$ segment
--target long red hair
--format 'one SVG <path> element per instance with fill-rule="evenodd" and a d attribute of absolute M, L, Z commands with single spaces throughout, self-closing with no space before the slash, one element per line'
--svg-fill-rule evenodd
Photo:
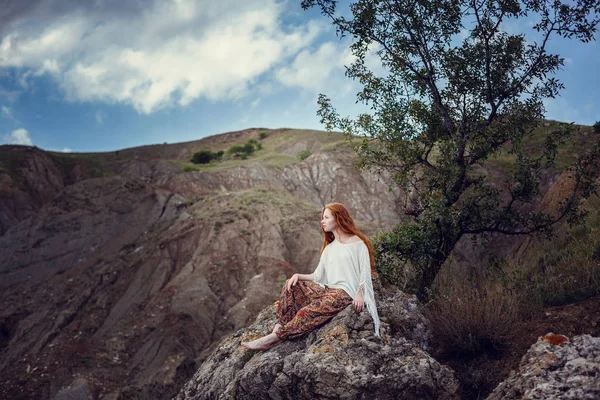
<path fill-rule="evenodd" d="M 368 238 L 359 231 L 345 206 L 339 203 L 329 203 L 323 207 L 321 215 L 322 219 L 326 209 L 329 209 L 336 222 L 339 230 L 348 235 L 356 235 L 366 244 L 369 253 L 371 268 L 371 272 L 373 275 L 377 275 L 372 245 Z M 324 241 L 321 249 L 321 253 L 324 251 L 325 247 L 331 243 L 335 238 L 333 233 L 323 231 L 324 235 Z"/>

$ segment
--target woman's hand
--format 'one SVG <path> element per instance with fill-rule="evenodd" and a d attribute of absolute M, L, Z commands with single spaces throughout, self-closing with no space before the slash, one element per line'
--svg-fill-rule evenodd
<path fill-rule="evenodd" d="M 292 286 L 293 286 L 298 282 L 299 278 L 298 274 L 294 274 L 291 278 L 286 281 L 286 290 L 290 290 Z"/>
<path fill-rule="evenodd" d="M 356 312 L 359 313 L 364 309 L 364 299 L 362 290 L 359 290 L 354 299 L 353 302 L 354 307 Z"/>

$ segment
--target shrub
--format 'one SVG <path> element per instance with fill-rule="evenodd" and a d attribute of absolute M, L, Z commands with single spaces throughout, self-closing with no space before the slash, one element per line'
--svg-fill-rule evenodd
<path fill-rule="evenodd" d="M 517 324 L 520 320 L 520 297 L 502 284 L 488 281 L 484 284 L 480 285 L 476 283 L 462 283 L 455 281 L 451 284 L 440 288 L 433 300 L 426 308 L 425 314 L 431 323 L 436 338 L 445 350 L 451 352 L 474 354 L 483 351 L 494 353 L 500 351 L 509 344 Z"/>
<path fill-rule="evenodd" d="M 402 290 L 409 293 L 415 293 L 418 286 L 416 270 L 409 262 L 401 259 L 388 252 L 386 246 L 388 238 L 384 233 L 372 239 L 372 242 L 377 269 L 382 280 L 393 285 L 398 287 Z"/>
<path fill-rule="evenodd" d="M 262 149 L 262 145 L 255 139 L 249 139 L 247 143 L 243 145 L 234 145 L 229 148 L 228 153 L 232 155 L 239 156 L 243 159 L 247 159 L 248 155 L 252 154 L 257 150 Z"/>
<path fill-rule="evenodd" d="M 600 133 L 600 121 L 598 121 L 593 125 L 594 131 L 596 133 Z"/>
<path fill-rule="evenodd" d="M 600 268 L 598 261 L 600 250 L 600 241 L 598 237 L 598 228 L 594 225 L 598 219 L 570 228 L 564 240 L 552 243 L 553 247 L 548 244 L 541 249 L 539 259 L 525 266 L 522 278 L 523 284 L 527 289 L 528 300 L 533 304 L 544 305 L 561 305 L 599 295 L 600 291 Z"/>
<path fill-rule="evenodd" d="M 207 164 L 213 160 L 217 160 L 221 159 L 221 158 L 224 153 L 223 151 L 213 152 L 209 150 L 201 150 L 195 153 L 190 161 L 196 164 Z"/>
<path fill-rule="evenodd" d="M 212 159 L 213 155 L 212 151 L 208 150 L 202 150 L 200 151 L 195 153 L 190 161 L 193 163 L 198 164 L 205 164 L 209 163 Z"/>
<path fill-rule="evenodd" d="M 306 149 L 301 151 L 297 154 L 297 158 L 301 161 L 305 160 L 307 158 L 312 154 L 310 150 Z"/>
<path fill-rule="evenodd" d="M 248 155 L 254 153 L 255 149 L 254 144 L 253 144 L 249 142 L 243 146 L 244 152 L 245 153 Z"/>
<path fill-rule="evenodd" d="M 261 140 L 267 137 L 268 135 L 268 133 L 266 132 L 259 132 L 259 139 Z"/>
<path fill-rule="evenodd" d="M 231 155 L 235 155 L 243 153 L 245 153 L 245 149 L 244 146 L 238 145 L 233 145 L 228 149 L 227 153 Z"/>

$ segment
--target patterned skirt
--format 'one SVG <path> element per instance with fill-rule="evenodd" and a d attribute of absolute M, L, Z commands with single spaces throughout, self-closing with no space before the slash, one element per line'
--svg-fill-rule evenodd
<path fill-rule="evenodd" d="M 276 332 L 278 337 L 282 340 L 293 339 L 301 337 L 328 321 L 354 301 L 343 289 L 324 288 L 317 284 L 311 281 L 299 281 L 288 291 L 284 285 L 281 293 L 277 313 L 277 323 L 283 327 Z"/>

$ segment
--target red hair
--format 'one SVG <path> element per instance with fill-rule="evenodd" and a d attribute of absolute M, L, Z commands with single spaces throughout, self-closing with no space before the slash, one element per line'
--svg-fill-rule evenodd
<path fill-rule="evenodd" d="M 377 274 L 375 267 L 375 263 L 372 245 L 368 238 L 359 231 L 345 206 L 339 203 L 329 203 L 323 207 L 321 215 L 323 219 L 323 214 L 326 209 L 329 209 L 339 229 L 344 233 L 348 235 L 356 235 L 365 243 L 368 249 L 371 267 L 371 273 L 376 276 Z M 321 249 L 321 253 L 324 251 L 325 247 L 331 243 L 335 238 L 333 232 L 327 232 L 323 231 L 324 235 L 324 241 Z"/>

